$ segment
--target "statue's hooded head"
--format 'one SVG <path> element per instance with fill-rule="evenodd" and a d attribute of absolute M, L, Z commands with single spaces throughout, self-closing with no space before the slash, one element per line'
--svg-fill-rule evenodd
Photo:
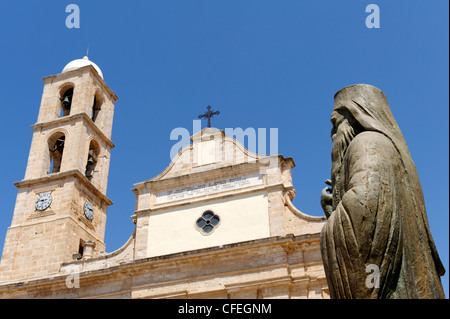
<path fill-rule="evenodd" d="M 409 178 L 418 182 L 418 177 L 417 172 L 404 138 L 392 114 L 385 94 L 379 89 L 373 86 L 365 84 L 356 84 L 344 88 L 337 92 L 334 97 L 335 101 L 333 111 L 348 113 L 352 118 L 347 120 L 355 130 L 356 134 L 366 131 L 374 131 L 382 134 L 390 139 L 399 153 Z"/>
<path fill-rule="evenodd" d="M 400 217 L 406 221 L 402 223 L 402 228 L 415 227 L 425 227 L 429 245 L 427 247 L 431 248 L 438 272 L 441 276 L 446 272 L 441 262 L 429 229 L 422 191 L 417 171 L 404 138 L 392 114 L 385 94 L 379 89 L 373 86 L 364 84 L 358 84 L 346 87 L 337 92 L 334 97 L 335 101 L 333 111 L 339 113 L 347 119 L 349 125 L 353 128 L 354 134 L 353 138 L 357 139 L 358 135 L 366 131 L 377 132 L 384 135 L 389 138 L 398 152 L 404 167 L 404 171 L 406 179 L 401 181 L 405 184 L 405 195 L 409 201 L 415 202 L 413 205 L 416 209 L 416 213 L 412 214 L 408 211 L 406 215 Z M 409 232 L 405 229 L 404 234 Z"/>
<path fill-rule="evenodd" d="M 335 101 L 333 110 L 347 110 L 351 114 L 358 124 L 362 127 L 363 131 L 377 131 L 389 137 L 396 144 L 394 140 L 402 139 L 402 144 L 405 144 L 403 136 L 392 114 L 385 94 L 379 89 L 373 86 L 365 84 L 358 84 L 346 87 L 337 92 L 334 97 Z"/>

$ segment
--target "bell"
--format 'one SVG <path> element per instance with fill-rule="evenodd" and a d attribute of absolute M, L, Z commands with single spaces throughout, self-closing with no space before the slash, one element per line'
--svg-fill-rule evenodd
<path fill-rule="evenodd" d="M 65 109 L 66 107 L 66 109 L 70 108 L 70 105 L 71 103 L 68 96 L 65 96 L 63 100 L 62 99 L 62 103 Z"/>
<path fill-rule="evenodd" d="M 89 157 L 93 157 L 92 158 L 96 163 L 97 159 L 97 155 L 93 149 L 92 149 L 90 150 L 89 151 Z"/>
<path fill-rule="evenodd" d="M 55 141 L 54 150 L 58 150 L 61 154 L 62 153 L 64 146 L 65 140 L 65 136 L 61 136 L 63 137 L 58 138 L 56 142 Z"/>
<path fill-rule="evenodd" d="M 88 167 L 90 165 L 96 164 L 95 163 L 92 156 L 89 156 L 88 159 L 87 163 Z"/>
<path fill-rule="evenodd" d="M 87 170 L 86 169 L 85 176 L 89 178 L 93 176 L 93 170 Z"/>

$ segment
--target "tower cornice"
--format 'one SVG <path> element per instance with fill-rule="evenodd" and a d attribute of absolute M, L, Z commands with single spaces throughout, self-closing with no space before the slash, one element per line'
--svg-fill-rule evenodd
<path fill-rule="evenodd" d="M 105 203 L 109 206 L 113 204 L 111 200 L 89 181 L 86 176 L 82 174 L 78 169 L 71 170 L 57 173 L 50 174 L 42 177 L 30 179 L 25 179 L 21 181 L 13 183 L 19 189 L 21 188 L 34 186 L 40 184 L 44 185 L 54 181 L 62 180 L 73 177 L 79 181 L 87 188 L 97 197 L 101 199 Z"/>
<path fill-rule="evenodd" d="M 107 144 L 110 148 L 114 148 L 115 144 L 98 128 L 89 116 L 85 113 L 80 113 L 72 115 L 61 117 L 54 120 L 43 122 L 37 123 L 30 126 L 34 130 L 47 128 L 53 126 L 57 127 L 58 126 L 72 121 L 76 121 L 80 119 L 84 119 L 85 121 L 101 140 Z"/>
<path fill-rule="evenodd" d="M 106 83 L 100 76 L 93 66 L 92 65 L 88 65 L 86 66 L 72 70 L 62 73 L 54 75 L 50 75 L 42 78 L 45 84 L 46 83 L 52 82 L 57 79 L 59 80 L 67 78 L 68 79 L 73 77 L 78 74 L 84 73 L 87 70 L 89 70 L 90 74 L 94 76 L 95 79 L 99 82 L 115 101 L 119 99 L 115 93 L 109 87 Z"/>

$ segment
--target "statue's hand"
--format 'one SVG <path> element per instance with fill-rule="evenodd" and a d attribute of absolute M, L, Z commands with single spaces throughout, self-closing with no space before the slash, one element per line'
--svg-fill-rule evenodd
<path fill-rule="evenodd" d="M 331 193 L 332 193 L 332 188 L 330 187 L 324 187 L 326 188 L 322 189 L 321 196 L 321 206 L 327 218 L 329 218 L 332 212 L 332 201 L 333 197 Z M 325 182 L 326 184 L 331 186 L 331 182 L 330 180 L 326 180 Z"/>

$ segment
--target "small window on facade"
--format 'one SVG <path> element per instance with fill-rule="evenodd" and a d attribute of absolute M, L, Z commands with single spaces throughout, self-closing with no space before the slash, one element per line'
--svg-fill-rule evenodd
<path fill-rule="evenodd" d="M 56 173 L 60 172 L 61 165 L 64 147 L 65 141 L 65 136 L 61 133 L 60 135 L 55 136 L 49 140 L 50 162 L 49 174 L 50 173 Z"/>
<path fill-rule="evenodd" d="M 82 243 L 80 243 L 78 253 L 77 259 L 81 259 L 83 256 L 84 249 Z"/>
<path fill-rule="evenodd" d="M 73 88 L 69 88 L 62 94 L 61 101 L 61 112 L 60 116 L 68 116 L 70 113 L 71 106 L 72 102 L 73 92 Z"/>
<path fill-rule="evenodd" d="M 84 251 L 83 245 L 84 241 L 81 239 L 80 239 L 78 251 L 78 253 L 73 255 L 74 256 L 72 256 L 74 260 L 78 260 L 82 259 Z"/>
<path fill-rule="evenodd" d="M 209 235 L 219 226 L 220 222 L 220 217 L 210 210 L 204 212 L 200 218 L 196 220 L 196 228 L 204 235 Z"/>

